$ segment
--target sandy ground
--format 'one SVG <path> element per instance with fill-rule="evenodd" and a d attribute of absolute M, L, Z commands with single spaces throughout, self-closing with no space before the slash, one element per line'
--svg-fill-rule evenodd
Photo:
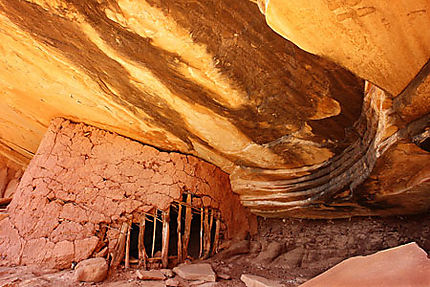
<path fill-rule="evenodd" d="M 242 273 L 248 273 L 279 280 L 287 286 L 297 286 L 309 279 L 333 266 L 344 259 L 354 256 L 370 254 L 380 250 L 396 246 L 413 241 L 417 242 L 428 253 L 430 249 L 430 213 L 420 215 L 382 218 L 370 217 L 335 220 L 259 219 L 259 234 L 251 239 L 250 253 L 222 259 L 212 259 L 208 260 L 212 265 L 217 274 L 227 274 L 231 276 L 232 280 L 219 280 L 218 286 L 245 286 L 239 279 Z M 101 283 L 78 283 L 73 280 L 73 270 L 68 269 L 63 271 L 49 270 L 42 270 L 32 267 L 21 266 L 19 267 L 0 267 L 0 286 L 148 286 L 147 282 L 138 280 L 134 269 L 125 270 L 121 268 L 109 275 L 108 279 Z M 284 244 L 286 252 L 298 247 L 303 247 L 304 252 L 300 263 L 294 267 L 274 263 L 264 264 L 258 263 L 256 259 L 260 252 L 265 250 L 266 246 L 275 241 Z M 181 280 L 182 286 L 190 286 L 190 282 Z"/>

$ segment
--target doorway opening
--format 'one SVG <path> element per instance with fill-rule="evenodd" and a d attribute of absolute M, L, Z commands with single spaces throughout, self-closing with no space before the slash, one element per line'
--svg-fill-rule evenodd
<path fill-rule="evenodd" d="M 176 201 L 171 204 L 168 210 L 164 211 L 156 209 L 152 212 L 142 214 L 140 221 L 134 222 L 125 228 L 127 237 L 125 246 L 119 248 L 125 248 L 125 261 L 126 267 L 135 264 L 140 266 L 154 268 L 166 267 L 184 262 L 187 259 L 207 258 L 216 253 L 219 245 L 221 218 L 218 210 L 203 206 L 201 198 L 190 193 L 184 193 L 182 201 Z"/>

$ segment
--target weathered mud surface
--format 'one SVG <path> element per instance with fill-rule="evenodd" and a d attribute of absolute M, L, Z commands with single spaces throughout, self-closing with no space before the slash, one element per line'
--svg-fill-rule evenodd
<path fill-rule="evenodd" d="M 173 153 L 161 152 L 151 147 L 143 145 L 112 133 L 82 124 L 76 124 L 57 118 L 52 123 L 35 156 L 26 171 L 8 210 L 9 217 L 0 221 L 0 264 L 29 264 L 47 267 L 68 268 L 72 262 L 78 262 L 87 258 L 105 246 L 111 249 L 115 246 L 121 224 L 155 208 L 166 210 L 174 200 L 180 200 L 184 191 L 200 196 L 202 205 L 218 209 L 226 227 L 225 234 L 227 238 L 244 237 L 250 229 L 249 220 L 253 218 L 240 204 L 237 196 L 232 193 L 227 175 L 218 168 L 194 157 Z"/>

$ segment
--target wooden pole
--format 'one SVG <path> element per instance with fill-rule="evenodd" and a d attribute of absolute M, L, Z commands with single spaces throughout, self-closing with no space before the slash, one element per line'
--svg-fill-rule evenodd
<path fill-rule="evenodd" d="M 204 258 L 208 258 L 210 256 L 211 240 L 211 233 L 213 222 L 213 209 L 210 214 L 209 216 L 209 210 L 207 207 L 205 210 L 205 216 L 204 229 L 205 227 L 204 234 L 205 241 L 204 244 L 204 251 L 203 256 Z"/>
<path fill-rule="evenodd" d="M 217 213 L 216 223 L 215 221 L 216 226 L 215 235 L 213 246 L 212 252 L 212 256 L 218 252 L 219 243 L 220 229 L 220 221 L 219 216 Z"/>
<path fill-rule="evenodd" d="M 157 222 L 158 210 L 156 210 L 154 215 L 153 226 L 153 239 L 152 244 L 151 257 L 154 257 L 155 246 L 156 236 L 156 228 Z"/>
<path fill-rule="evenodd" d="M 182 258 L 183 260 L 187 258 L 188 254 L 188 247 L 190 235 L 192 218 L 192 212 L 191 208 L 192 202 L 192 198 L 191 194 L 187 194 L 186 204 L 187 203 L 186 209 L 185 222 L 185 226 L 183 242 L 183 254 Z"/>
<path fill-rule="evenodd" d="M 201 258 L 203 255 L 203 242 L 204 228 L 205 216 L 204 212 L 204 208 L 202 207 L 200 211 L 200 244 L 199 258 Z"/>
<path fill-rule="evenodd" d="M 126 241 L 125 259 L 125 267 L 127 270 L 130 266 L 130 245 L 131 229 L 131 225 L 128 226 Z"/>
<path fill-rule="evenodd" d="M 182 263 L 182 257 L 183 253 L 182 248 L 182 233 L 181 235 L 182 228 L 181 223 L 182 225 L 182 220 L 181 222 L 182 216 L 182 206 L 180 203 L 178 207 L 177 227 L 178 240 L 177 245 L 178 263 Z"/>
<path fill-rule="evenodd" d="M 212 231 L 214 219 L 214 215 L 215 211 L 213 209 L 211 210 L 210 223 L 209 227 L 210 231 L 211 231 Z M 212 233 L 213 232 L 211 232 L 209 237 L 211 240 Z"/>
<path fill-rule="evenodd" d="M 161 250 L 162 265 L 163 269 L 168 267 L 168 260 L 169 242 L 170 232 L 169 228 L 170 216 L 170 209 L 169 209 L 164 213 L 163 220 L 162 239 L 162 252 Z"/>
<path fill-rule="evenodd" d="M 146 261 L 147 257 L 144 242 L 145 227 L 146 221 L 146 217 L 144 214 L 140 224 L 139 235 L 138 240 L 139 260 L 139 265 L 142 266 L 142 264 L 145 270 L 146 268 Z"/>
<path fill-rule="evenodd" d="M 120 233 L 118 239 L 112 258 L 111 266 L 112 268 L 116 268 L 121 262 L 124 256 L 125 247 L 126 235 L 129 225 L 127 222 L 124 222 L 121 227 Z"/>

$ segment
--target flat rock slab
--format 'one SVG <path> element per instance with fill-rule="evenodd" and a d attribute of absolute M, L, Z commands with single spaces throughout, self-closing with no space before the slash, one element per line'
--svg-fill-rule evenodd
<path fill-rule="evenodd" d="M 283 287 L 285 286 L 276 281 L 267 279 L 263 277 L 249 274 L 242 274 L 241 278 L 240 279 L 244 282 L 247 287 Z"/>
<path fill-rule="evenodd" d="M 199 264 L 183 264 L 173 268 L 173 271 L 179 276 L 184 279 L 189 280 L 201 280 L 205 281 L 214 282 L 216 281 L 216 275 L 212 268 L 210 264 L 205 263 L 201 263 Z"/>
<path fill-rule="evenodd" d="M 96 282 L 100 282 L 104 280 L 107 276 L 108 268 L 108 264 L 104 258 L 98 257 L 100 258 L 92 258 L 84 260 L 80 262 L 76 265 L 75 272 L 75 281 Z"/>
<path fill-rule="evenodd" d="M 395 286 L 409 286 L 413 287 L 430 286 L 430 262 L 425 251 L 420 248 L 415 242 L 378 252 L 368 256 L 361 256 L 350 258 L 338 264 L 327 271 L 303 284 L 299 287 L 329 286 L 334 287 L 339 286 L 347 286 L 351 287 L 366 286 L 390 287 Z"/>
<path fill-rule="evenodd" d="M 114 282 L 106 283 L 103 284 L 104 287 L 166 287 L 166 285 L 164 282 L 160 281 L 141 281 L 135 282 L 137 281 L 121 280 L 123 281 L 118 281 Z"/>
<path fill-rule="evenodd" d="M 166 286 L 170 286 L 175 287 L 180 285 L 178 284 L 180 284 L 178 280 L 174 278 L 170 278 L 165 281 Z"/>
<path fill-rule="evenodd" d="M 219 283 L 215 282 L 208 282 L 195 286 L 198 287 L 214 287 L 219 286 Z"/>
<path fill-rule="evenodd" d="M 219 273 L 218 276 L 218 278 L 225 280 L 231 280 L 231 276 L 227 274 Z"/>
<path fill-rule="evenodd" d="M 143 270 L 137 270 L 136 273 L 137 277 L 141 280 L 163 280 L 165 279 L 165 275 L 159 270 L 151 270 L 147 271 Z"/>

